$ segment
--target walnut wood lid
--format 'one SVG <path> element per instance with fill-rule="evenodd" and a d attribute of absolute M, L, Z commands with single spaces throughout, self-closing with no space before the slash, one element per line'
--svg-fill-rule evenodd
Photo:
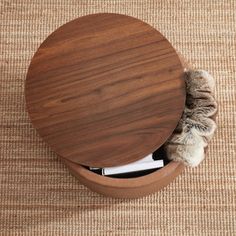
<path fill-rule="evenodd" d="M 179 121 L 184 107 L 185 97 L 185 87 L 183 79 L 183 68 L 175 50 L 162 34 L 147 24 L 132 17 L 116 14 L 95 14 L 81 17 L 62 26 L 52 33 L 41 45 L 33 57 L 28 71 L 25 88 L 26 104 L 32 122 L 41 136 L 57 154 L 66 159 L 86 166 L 100 167 L 120 165 L 135 161 L 151 153 L 163 144 L 173 131 Z"/>

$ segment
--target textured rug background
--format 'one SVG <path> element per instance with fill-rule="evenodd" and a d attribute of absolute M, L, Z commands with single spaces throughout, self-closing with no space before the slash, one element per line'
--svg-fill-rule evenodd
<path fill-rule="evenodd" d="M 0 0 L 0 127 L 0 235 L 79 235 L 83 236 L 110 235 L 146 236 L 167 235 L 236 235 L 236 159 L 236 6 L 236 0 L 228 0 L 160 0 L 73 0 Z M 184 56 L 197 68 L 203 68 L 211 72 L 217 81 L 216 96 L 219 102 L 218 132 L 211 144 L 206 160 L 199 168 L 186 170 L 180 177 L 161 192 L 138 200 L 121 200 L 105 198 L 93 193 L 83 186 L 73 177 L 39 137 L 31 126 L 25 109 L 24 98 L 24 81 L 30 60 L 40 43 L 53 31 L 62 24 L 79 16 L 98 12 L 113 12 L 125 14 L 140 18 L 160 30 Z"/>

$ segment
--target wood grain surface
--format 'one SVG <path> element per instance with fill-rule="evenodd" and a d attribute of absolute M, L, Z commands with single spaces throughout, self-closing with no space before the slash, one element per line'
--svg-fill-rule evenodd
<path fill-rule="evenodd" d="M 162 145 L 173 131 L 181 117 L 185 100 L 185 91 L 183 78 L 183 67 L 176 52 L 164 36 L 155 29 L 140 20 L 123 15 L 113 14 L 96 14 L 81 17 L 64 25 L 51 34 L 41 45 L 33 57 L 28 71 L 25 88 L 25 94 L 28 111 L 32 122 L 39 133 L 55 152 L 65 159 L 88 166 L 101 167 L 125 164 L 139 159 L 152 152 Z"/>

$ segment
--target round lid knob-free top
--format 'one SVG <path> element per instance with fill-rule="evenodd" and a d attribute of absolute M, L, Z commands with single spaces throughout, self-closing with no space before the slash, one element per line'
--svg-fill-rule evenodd
<path fill-rule="evenodd" d="M 140 159 L 152 152 L 162 145 L 171 134 L 179 121 L 184 107 L 185 97 L 185 88 L 183 78 L 183 67 L 175 50 L 163 35 L 151 26 L 135 18 L 117 14 L 95 14 L 81 17 L 62 26 L 52 33 L 41 45 L 32 59 L 28 72 L 26 81 L 25 92 L 27 107 L 32 123 L 42 137 L 56 153 L 67 160 L 89 166 L 100 167 L 112 166 L 124 164 Z"/>

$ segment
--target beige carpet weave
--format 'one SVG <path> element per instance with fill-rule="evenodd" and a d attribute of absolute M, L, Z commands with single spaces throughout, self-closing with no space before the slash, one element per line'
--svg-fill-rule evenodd
<path fill-rule="evenodd" d="M 147 236 L 168 235 L 180 236 L 201 235 L 236 235 L 236 0 L 230 0 L 113 0 L 0 0 L 0 187 L 0 235 L 51 235 L 86 236 L 109 235 Z M 161 31 L 195 68 L 202 68 L 211 72 L 216 80 L 216 96 L 219 103 L 218 130 L 216 137 L 212 141 L 205 161 L 199 168 L 186 170 L 179 178 L 159 193 L 138 200 L 121 200 L 105 198 L 90 191 L 76 180 L 58 160 L 56 156 L 39 137 L 31 125 L 25 109 L 24 96 L 24 82 L 30 60 L 40 43 L 53 31 L 62 24 L 79 16 L 97 12 L 113 12 L 127 14 L 142 19 Z"/>

